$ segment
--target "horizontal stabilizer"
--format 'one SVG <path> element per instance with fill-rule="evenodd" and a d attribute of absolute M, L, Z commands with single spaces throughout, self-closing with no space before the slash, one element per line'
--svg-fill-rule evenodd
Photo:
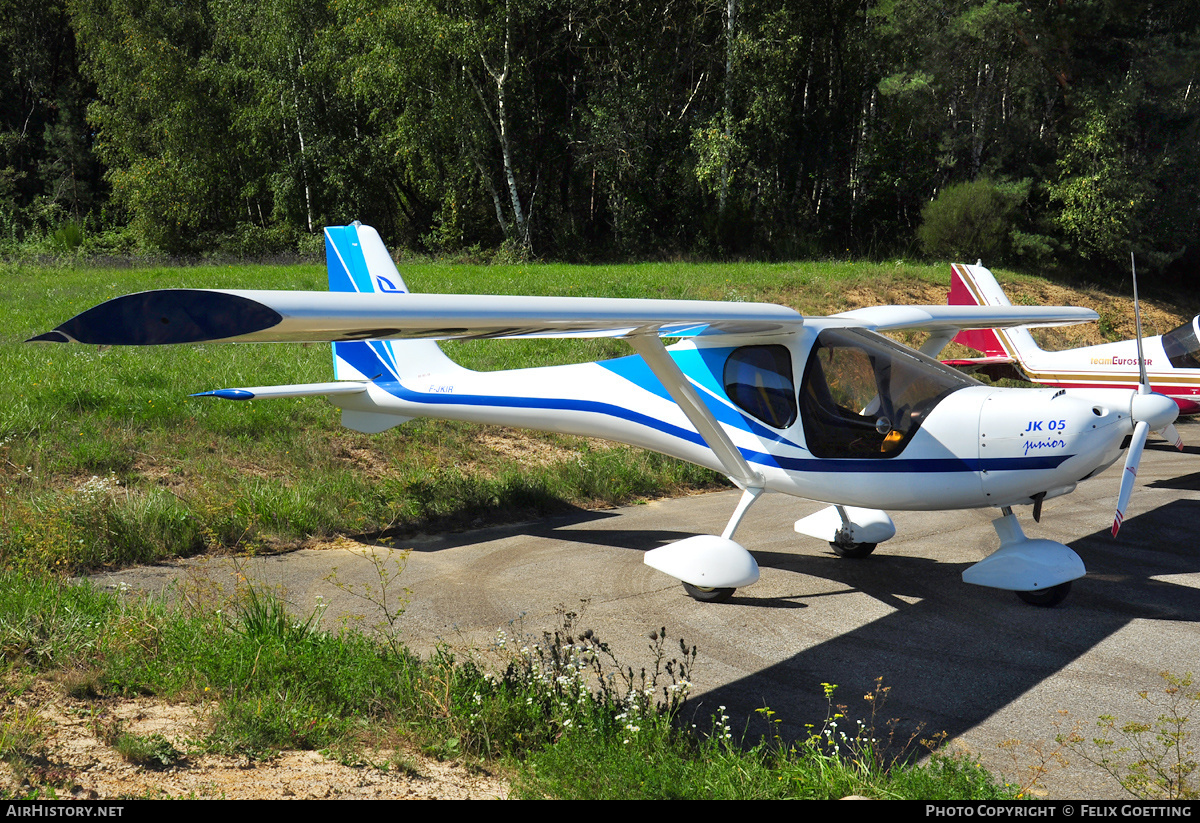
<path fill-rule="evenodd" d="M 947 359 L 941 360 L 944 364 L 956 367 L 977 367 L 999 365 L 1016 365 L 1017 361 L 1014 358 L 1005 356 L 995 356 L 992 357 Z"/>
<path fill-rule="evenodd" d="M 235 400 L 342 395 L 361 393 L 367 389 L 369 383 L 361 381 L 344 381 L 320 383 L 283 385 L 221 389 L 197 393 L 189 396 L 196 397 L 214 397 Z"/>
<path fill-rule="evenodd" d="M 982 375 L 993 381 L 1005 379 L 1021 381 L 1029 381 L 1028 377 L 1014 358 L 1000 356 L 990 357 L 943 359 L 944 364 L 955 368 L 967 374 L 974 376 Z M 957 337 L 955 342 L 961 342 Z"/>

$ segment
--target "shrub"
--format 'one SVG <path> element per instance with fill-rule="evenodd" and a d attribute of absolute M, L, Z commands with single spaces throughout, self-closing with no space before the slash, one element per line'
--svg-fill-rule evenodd
<path fill-rule="evenodd" d="M 1030 236 L 1015 231 L 1015 219 L 1018 206 L 1027 198 L 1029 187 L 1028 181 L 1021 184 L 997 185 L 985 179 L 948 186 L 922 210 L 922 223 L 916 232 L 925 252 L 939 259 L 972 260 L 978 258 L 990 261 L 1005 259 L 1014 253 L 1014 234 L 1026 239 Z M 1021 243 L 1023 249 L 1029 243 Z"/>

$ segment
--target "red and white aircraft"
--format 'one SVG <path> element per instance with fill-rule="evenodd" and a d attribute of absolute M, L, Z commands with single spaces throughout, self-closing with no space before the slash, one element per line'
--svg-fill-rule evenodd
<path fill-rule="evenodd" d="M 973 367 L 992 376 L 1015 376 L 1040 385 L 1067 388 L 1137 388 L 1140 382 L 1138 343 L 1136 339 L 1057 351 L 1046 351 L 1038 346 L 1027 328 L 963 330 L 953 340 L 986 355 L 982 358 L 943 361 L 950 365 Z M 1146 376 L 1153 391 L 1171 397 L 1179 407 L 1181 415 L 1200 414 L 1200 319 L 1199 315 L 1166 334 L 1142 339 Z M 954 264 L 948 304 L 960 306 L 1012 306 L 989 270 L 979 265 Z"/>

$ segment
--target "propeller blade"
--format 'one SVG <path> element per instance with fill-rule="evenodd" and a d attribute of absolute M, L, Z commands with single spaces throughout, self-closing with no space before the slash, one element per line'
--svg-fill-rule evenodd
<path fill-rule="evenodd" d="M 1153 392 L 1149 382 L 1143 350 L 1141 325 L 1134 256 L 1131 251 L 1131 270 L 1133 287 L 1139 379 L 1137 390 L 1131 401 L 1130 415 L 1135 424 L 1125 463 L 1111 536 L 1116 537 L 1124 519 L 1124 514 L 1130 499 L 1145 444 L 1151 430 L 1160 432 L 1182 451 L 1182 441 L 1173 424 L 1178 414 L 1178 407 L 1169 397 Z"/>
<path fill-rule="evenodd" d="M 1124 513 L 1131 495 L 1141 457 L 1150 429 L 1149 424 L 1144 421 L 1140 421 L 1135 425 L 1125 464 L 1118 499 L 1116 512 L 1111 535 L 1115 538 L 1124 520 Z"/>
<path fill-rule="evenodd" d="M 1149 394 L 1151 390 L 1148 378 L 1143 351 L 1142 332 L 1140 317 L 1140 308 L 1138 296 L 1136 276 L 1136 267 L 1133 252 L 1131 252 L 1131 267 L 1135 317 L 1135 324 L 1137 348 L 1137 356 L 1139 371 L 1139 379 L 1138 394 Z"/>
<path fill-rule="evenodd" d="M 1172 443 L 1177 450 L 1183 451 L 1184 445 L 1181 437 L 1173 424 L 1169 424 L 1158 432 L 1158 433 L 1164 437 L 1167 441 Z"/>

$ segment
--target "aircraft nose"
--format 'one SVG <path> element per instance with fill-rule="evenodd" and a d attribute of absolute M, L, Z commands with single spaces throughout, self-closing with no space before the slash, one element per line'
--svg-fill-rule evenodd
<path fill-rule="evenodd" d="M 1178 406 L 1172 399 L 1161 394 L 1154 393 L 1148 394 L 1135 394 L 1132 399 L 1130 414 L 1135 422 L 1147 422 L 1151 431 L 1158 431 L 1173 423 L 1178 415 Z"/>

